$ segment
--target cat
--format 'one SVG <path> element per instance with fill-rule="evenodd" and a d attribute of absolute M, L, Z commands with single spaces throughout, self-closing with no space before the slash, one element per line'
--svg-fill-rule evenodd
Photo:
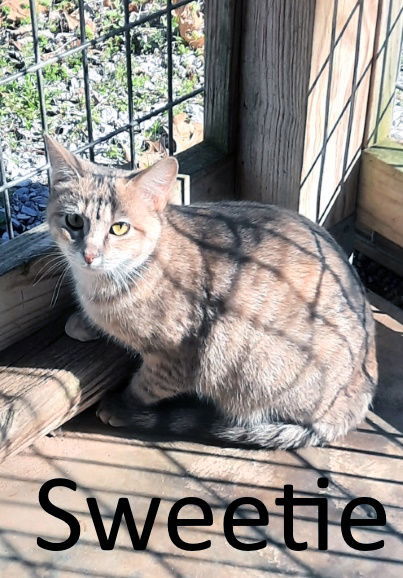
<path fill-rule="evenodd" d="M 54 140 L 46 138 L 51 171 L 51 190 L 48 207 L 48 223 L 52 236 L 69 263 L 82 313 L 71 318 L 66 330 L 77 339 L 95 338 L 101 332 L 141 355 L 144 362 L 124 391 L 103 398 L 97 412 L 104 424 L 150 429 L 158 425 L 160 402 L 184 394 L 193 394 L 213 408 L 211 423 L 200 422 L 198 413 L 170 406 L 169 421 L 163 416 L 165 433 L 190 432 L 201 437 L 208 434 L 223 443 L 285 449 L 329 444 L 355 427 L 365 418 L 376 388 L 377 372 L 373 318 L 363 287 L 340 247 L 324 229 L 298 214 L 277 206 L 235 201 L 178 206 L 169 203 L 177 178 L 178 162 L 171 156 L 138 173 L 99 166 L 74 156 Z"/>

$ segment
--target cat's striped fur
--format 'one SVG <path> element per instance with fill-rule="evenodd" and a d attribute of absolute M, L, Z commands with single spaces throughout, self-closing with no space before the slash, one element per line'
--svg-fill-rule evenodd
<path fill-rule="evenodd" d="M 103 422 L 118 426 L 131 425 L 148 430 L 164 426 L 168 433 L 193 433 L 196 438 L 211 432 L 221 440 L 270 448 L 290 448 L 328 443 L 356 427 L 366 414 L 373 396 L 377 380 L 373 319 L 363 288 L 343 253 L 326 231 L 295 213 L 269 205 L 229 202 L 181 207 L 167 204 L 176 178 L 177 164 L 170 158 L 137 175 L 101 168 L 75 158 L 54 141 L 48 140 L 53 184 L 48 210 L 49 228 L 71 267 L 80 304 L 88 322 L 143 356 L 143 364 L 123 393 L 105 398 L 98 412 Z M 205 423 L 202 408 L 160 407 L 159 402 L 184 393 L 195 394 L 214 408 L 209 426 Z M 65 213 L 79 214 L 86 224 L 79 235 L 65 225 Z M 118 239 L 108 232 L 115 221 L 127 221 L 132 226 L 128 234 Z M 95 257 L 89 266 L 82 257 L 89 247 Z"/>

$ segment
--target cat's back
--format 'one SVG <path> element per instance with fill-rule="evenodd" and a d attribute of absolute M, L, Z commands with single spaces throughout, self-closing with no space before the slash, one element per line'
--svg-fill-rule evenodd
<path fill-rule="evenodd" d="M 265 308 L 268 316 L 272 313 L 296 316 L 299 311 L 305 316 L 310 312 L 319 319 L 323 317 L 338 325 L 357 324 L 370 326 L 372 322 L 371 315 L 364 319 L 367 308 L 365 292 L 355 272 L 349 263 L 345 254 L 326 230 L 299 214 L 277 206 L 246 202 L 221 202 L 200 204 L 171 208 L 169 217 L 177 233 L 203 255 L 203 264 L 209 269 L 209 277 L 218 298 L 226 298 L 246 310 L 255 310 L 265 299 L 268 303 Z"/>

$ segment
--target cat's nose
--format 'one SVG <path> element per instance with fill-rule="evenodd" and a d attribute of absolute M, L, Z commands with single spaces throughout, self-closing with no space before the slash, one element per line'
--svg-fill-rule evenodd
<path fill-rule="evenodd" d="M 92 250 L 86 250 L 84 253 L 84 259 L 86 263 L 90 265 L 95 259 L 98 255 L 98 254 L 96 251 Z"/>

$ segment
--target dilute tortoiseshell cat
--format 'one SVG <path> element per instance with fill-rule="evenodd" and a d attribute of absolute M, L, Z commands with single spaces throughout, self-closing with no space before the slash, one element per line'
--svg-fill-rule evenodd
<path fill-rule="evenodd" d="M 185 393 L 193 393 L 216 408 L 209 426 L 201 424 L 193 413 L 171 409 L 168 433 L 192 431 L 196 439 L 206 427 L 219 440 L 271 448 L 291 448 L 328 443 L 345 434 L 364 418 L 374 393 L 377 379 L 373 318 L 362 286 L 342 251 L 326 231 L 300 215 L 274 206 L 241 202 L 226 202 L 180 206 L 168 204 L 178 174 L 175 158 L 165 158 L 147 170 L 137 173 L 98 166 L 74 156 L 49 137 L 47 143 L 51 167 L 52 189 L 48 209 L 48 221 L 52 235 L 69 263 L 84 316 L 70 318 L 66 331 L 79 339 L 91 338 L 97 329 L 142 355 L 143 364 L 123 393 L 106 397 L 97 412 L 102 421 L 115 426 L 134 426 L 146 429 L 158 424 L 158 401 Z"/>

